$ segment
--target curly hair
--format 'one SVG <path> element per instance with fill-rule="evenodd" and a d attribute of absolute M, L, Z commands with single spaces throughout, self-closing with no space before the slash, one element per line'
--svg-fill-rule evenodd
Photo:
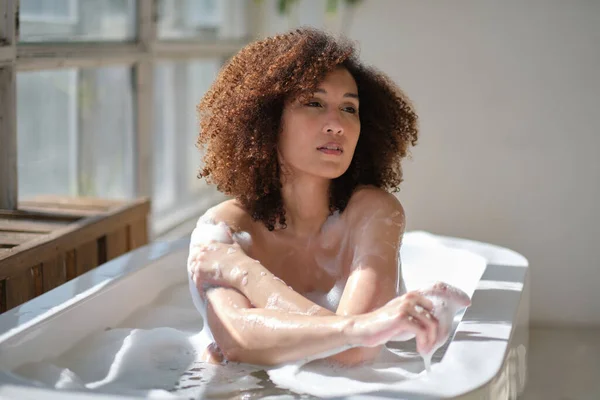
<path fill-rule="evenodd" d="M 390 78 L 373 68 L 363 65 L 358 59 L 354 46 L 347 39 L 336 39 L 322 31 L 309 28 L 303 28 L 252 43 L 246 46 L 225 65 L 197 107 L 200 123 L 197 145 L 204 153 L 204 164 L 198 175 L 227 195 L 235 197 L 256 221 L 261 220 L 270 231 L 277 225 L 286 228 L 285 213 L 281 192 L 280 168 L 277 156 L 277 147 L 284 101 L 311 94 L 328 73 L 339 67 L 344 67 L 351 73 L 357 85 L 360 102 L 360 114 L 361 132 L 350 166 L 342 176 L 332 180 L 330 188 L 330 212 L 338 210 L 342 213 L 357 185 L 371 185 L 390 191 L 398 191 L 402 178 L 401 159 L 407 155 L 409 144 L 416 145 L 418 133 L 417 116 L 409 100 Z"/>

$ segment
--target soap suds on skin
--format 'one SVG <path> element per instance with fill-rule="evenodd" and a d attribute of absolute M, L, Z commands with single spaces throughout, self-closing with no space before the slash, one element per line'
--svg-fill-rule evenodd
<path fill-rule="evenodd" d="M 233 233 L 232 237 L 235 242 L 239 244 L 242 249 L 246 251 L 250 248 L 252 244 L 252 240 L 250 234 L 247 232 L 242 231 L 240 232 Z"/>
<path fill-rule="evenodd" d="M 219 279 L 222 277 L 222 273 L 219 264 L 216 262 L 213 264 L 214 274 L 215 279 Z"/>
<path fill-rule="evenodd" d="M 268 309 L 276 309 L 279 301 L 280 295 L 276 293 L 273 293 L 268 297 L 265 308 Z"/>

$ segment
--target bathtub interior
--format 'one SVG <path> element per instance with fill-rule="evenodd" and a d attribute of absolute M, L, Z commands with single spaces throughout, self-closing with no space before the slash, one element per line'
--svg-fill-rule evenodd
<path fill-rule="evenodd" d="M 202 326 L 202 319 L 191 302 L 185 270 L 187 240 L 170 243 L 155 244 L 112 261 L 0 317 L 0 372 L 0 396 L 7 386 L 69 389 L 78 393 L 85 391 L 104 395 L 195 398 L 204 397 L 233 398 L 242 394 L 247 398 L 286 395 L 293 395 L 312 383 L 324 384 L 321 378 L 334 374 L 347 382 L 365 379 L 366 370 L 342 373 L 330 366 L 316 365 L 311 369 L 293 370 L 294 365 L 271 371 L 243 364 L 216 366 L 198 362 L 197 334 Z M 445 239 L 422 232 L 416 232 L 405 235 L 402 251 L 402 269 L 407 289 L 412 290 L 438 280 L 453 284 L 473 296 L 489 261 L 481 255 L 457 245 L 449 238 Z M 383 366 L 395 363 L 396 374 L 388 375 L 383 369 L 371 375 L 370 380 L 393 379 L 395 384 L 400 380 L 428 380 L 413 341 L 388 344 L 389 356 L 381 360 Z M 436 352 L 432 362 L 442 365 L 451 340 Z M 385 385 L 363 386 L 356 393 L 385 389 Z M 459 325 L 464 312 L 456 316 L 454 327 Z"/>

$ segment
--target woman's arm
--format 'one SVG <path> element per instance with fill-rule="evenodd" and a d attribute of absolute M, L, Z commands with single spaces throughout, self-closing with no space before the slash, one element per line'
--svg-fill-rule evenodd
<path fill-rule="evenodd" d="M 198 282 L 198 289 L 202 292 L 204 284 L 208 284 L 235 288 L 247 298 L 254 307 L 279 310 L 312 315 L 333 316 L 335 313 L 317 305 L 292 289 L 274 275 L 257 260 L 250 257 L 252 234 L 250 228 L 250 220 L 246 213 L 233 202 L 227 202 L 219 205 L 210 210 L 199 221 L 196 228 L 192 234 L 188 262 L 188 269 L 195 271 Z"/>
<path fill-rule="evenodd" d="M 263 365 L 276 365 L 288 362 L 305 361 L 326 357 L 354 346 L 377 346 L 388 341 L 399 333 L 404 332 L 417 333 L 420 328 L 414 322 L 415 314 L 411 312 L 417 304 L 427 309 L 433 306 L 431 302 L 415 293 L 411 293 L 391 301 L 374 312 L 356 316 L 312 316 L 276 310 L 253 308 L 248 300 L 242 294 L 231 288 L 212 288 L 207 291 L 208 305 L 208 314 L 207 321 L 218 345 L 227 360 Z"/>
<path fill-rule="evenodd" d="M 320 358 L 334 352 L 342 351 L 356 344 L 353 340 L 350 330 L 352 323 L 351 318 L 333 315 L 329 316 L 312 316 L 284 311 L 260 308 L 253 308 L 247 298 L 234 289 L 226 288 L 209 289 L 207 294 L 208 304 L 208 322 L 216 342 L 227 360 L 263 365 L 274 365 L 306 359 Z"/>
<path fill-rule="evenodd" d="M 399 295 L 398 290 L 402 279 L 399 269 L 399 251 L 405 228 L 405 216 L 403 208 L 395 196 L 380 189 L 371 187 L 365 187 L 356 192 L 351 199 L 346 210 L 352 233 L 351 244 L 354 248 L 354 256 L 350 269 L 351 271 L 345 287 L 336 314 L 345 316 L 363 314 L 379 308 Z M 434 318 L 424 313 L 417 313 L 420 330 L 416 335 L 418 349 L 423 350 L 431 346 L 436 341 L 437 322 Z M 379 352 L 380 348 L 355 349 L 357 360 L 368 361 L 374 359 Z M 337 357 L 343 357 L 342 353 Z"/>

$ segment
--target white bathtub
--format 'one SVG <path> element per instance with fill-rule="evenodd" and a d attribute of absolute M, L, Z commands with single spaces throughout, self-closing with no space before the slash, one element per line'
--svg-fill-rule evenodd
<path fill-rule="evenodd" d="M 193 361 L 194 347 L 183 337 L 165 347 L 168 353 L 160 356 L 128 349 L 135 357 L 126 362 L 138 362 L 141 375 L 147 363 L 158 363 L 164 374 L 156 377 L 159 386 L 133 390 L 126 386 L 141 378 L 129 372 L 116 384 L 104 385 L 101 376 L 86 376 L 86 369 L 78 370 L 73 366 L 83 353 L 95 351 L 98 364 L 93 371 L 102 371 L 102 364 L 122 355 L 123 349 L 101 348 L 102 340 L 109 335 L 124 335 L 133 328 L 148 329 L 162 327 L 151 340 L 160 341 L 159 336 L 175 327 L 186 332 L 200 331 L 202 323 L 187 294 L 185 262 L 187 256 L 188 240 L 154 243 L 111 261 L 0 316 L 0 399 L 46 399 L 159 397 L 166 396 L 237 398 L 258 398 L 281 395 L 288 398 L 294 393 L 274 386 L 264 374 L 248 366 L 231 364 L 224 367 L 201 366 Z M 343 396 L 350 398 L 394 398 L 417 399 L 448 398 L 473 399 L 515 399 L 522 391 L 525 384 L 528 337 L 529 296 L 526 259 L 513 251 L 487 244 L 455 238 L 436 236 L 422 232 L 408 232 L 405 237 L 402 253 L 403 273 L 409 291 L 433 280 L 442 280 L 460 287 L 472 296 L 472 306 L 455 318 L 455 332 L 450 341 L 434 355 L 434 370 L 430 373 L 420 373 L 411 378 L 366 393 Z M 56 378 L 69 367 L 79 374 L 80 384 L 88 384 L 93 390 L 69 383 L 71 390 L 55 389 L 47 385 L 73 380 Z M 415 356 L 413 342 L 392 343 L 390 347 L 401 349 L 412 369 L 422 369 L 421 359 Z M 349 389 L 351 385 L 347 378 L 332 376 L 322 380 L 320 384 Z M 464 265 L 451 261 L 464 256 L 475 260 Z M 118 375 L 119 371 L 105 369 L 105 373 Z M 149 331 L 134 331 L 145 336 Z M 319 396 L 318 389 L 308 392 Z M 202 388 L 195 384 L 204 381 Z M 427 260 L 416 264 L 414 260 Z"/>

